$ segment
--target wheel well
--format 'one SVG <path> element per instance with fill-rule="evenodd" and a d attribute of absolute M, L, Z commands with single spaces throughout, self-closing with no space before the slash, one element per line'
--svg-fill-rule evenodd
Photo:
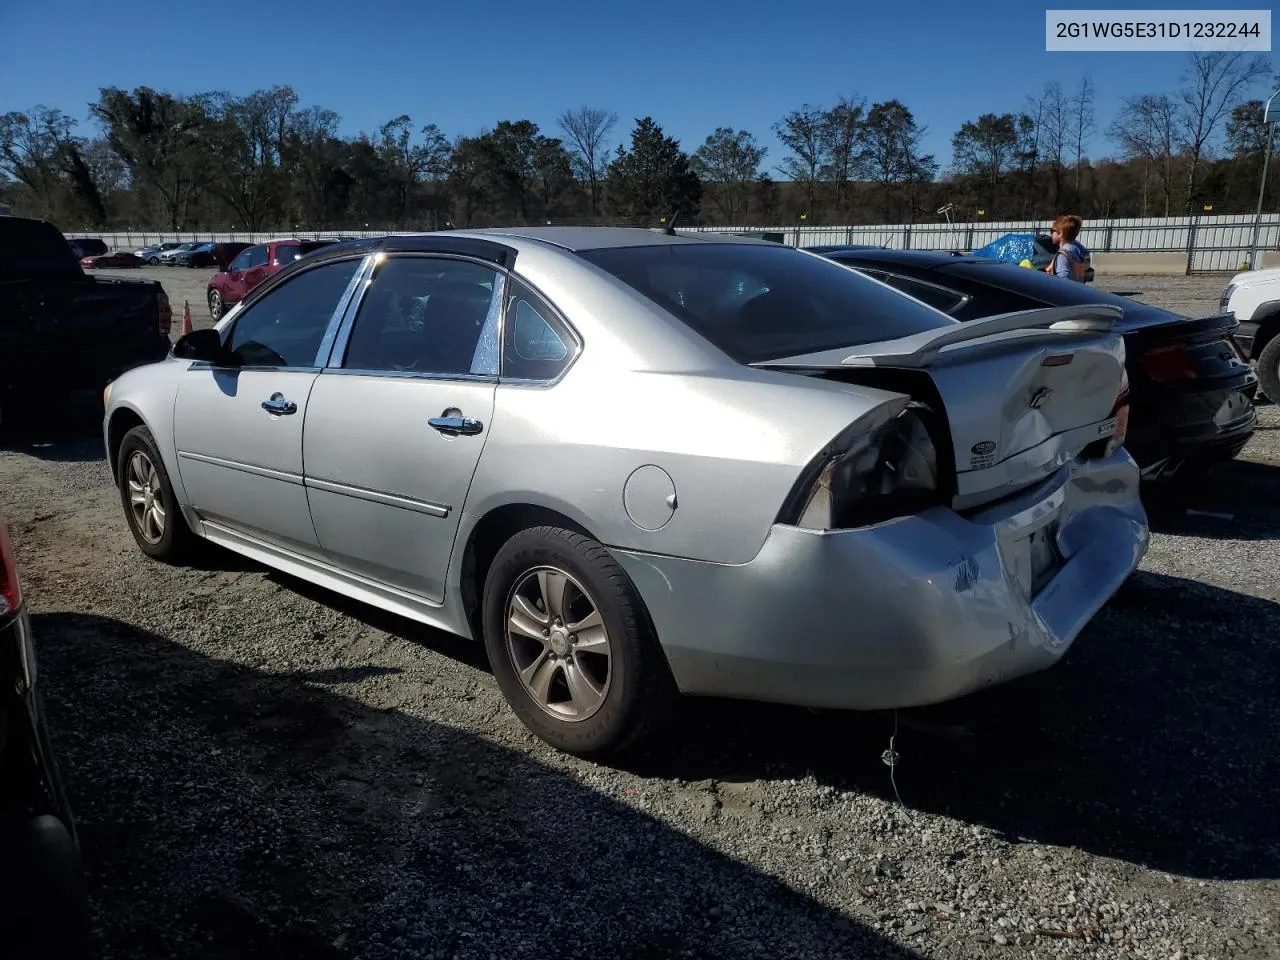
<path fill-rule="evenodd" d="M 593 535 L 580 524 L 555 510 L 531 504 L 518 503 L 504 505 L 489 512 L 474 526 L 463 552 L 461 571 L 461 591 L 465 613 L 476 637 L 482 636 L 482 615 L 481 604 L 484 583 L 493 560 L 500 549 L 511 537 L 523 530 L 538 526 L 547 525 L 571 530 L 595 540 Z"/>
<path fill-rule="evenodd" d="M 1268 312 L 1256 320 L 1258 327 L 1252 347 L 1252 358 L 1256 359 L 1271 340 L 1275 339 L 1280 333 L 1280 303 L 1271 308 Z"/>
<path fill-rule="evenodd" d="M 116 474 L 118 454 L 125 434 L 135 427 L 144 425 L 142 418 L 135 412 L 126 408 L 117 411 L 112 415 L 108 428 L 108 465 L 114 480 L 119 480 Z"/>

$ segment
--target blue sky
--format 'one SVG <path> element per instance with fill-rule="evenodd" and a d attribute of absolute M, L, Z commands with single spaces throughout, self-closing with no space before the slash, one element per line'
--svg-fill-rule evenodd
<path fill-rule="evenodd" d="M 44 104 L 83 118 L 99 87 L 148 85 L 181 94 L 223 88 L 238 94 L 287 82 L 305 104 L 320 104 L 341 114 L 343 133 L 374 132 L 381 123 L 401 113 L 438 124 L 447 134 L 475 134 L 500 119 L 531 119 L 553 136 L 560 112 L 585 103 L 619 113 L 615 139 L 626 136 L 635 117 L 649 114 L 691 152 L 718 125 L 749 129 L 768 147 L 771 169 L 784 154 L 769 125 L 805 101 L 823 106 L 853 92 L 872 101 L 898 97 L 929 130 L 925 146 L 947 165 L 952 135 L 961 123 L 984 112 L 1015 111 L 1050 78 L 1072 87 L 1087 71 L 1096 86 L 1099 131 L 1106 130 L 1121 96 L 1174 89 L 1189 55 L 1178 53 L 1046 53 L 1043 5 L 1007 2 L 841 3 L 811 0 L 801 3 L 645 0 L 614 6 L 557 0 L 462 2 L 387 0 L 365 4 L 319 0 L 245 4 L 192 2 L 104 4 L 100 0 L 0 1 L 0 112 Z M 1099 133 L 1090 153 L 1096 157 L 1112 150 Z"/>

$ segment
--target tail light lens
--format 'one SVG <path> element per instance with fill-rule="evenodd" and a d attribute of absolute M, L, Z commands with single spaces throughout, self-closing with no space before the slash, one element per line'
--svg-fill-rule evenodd
<path fill-rule="evenodd" d="M 937 449 L 926 422 L 927 408 L 913 404 L 876 429 L 859 433 L 823 452 L 806 471 L 777 519 L 782 522 L 810 529 L 828 530 L 860 527 L 915 513 L 941 503 Z"/>
<path fill-rule="evenodd" d="M 22 601 L 22 592 L 10 539 L 5 525 L 0 522 L 0 618 L 18 609 Z"/>
<path fill-rule="evenodd" d="M 172 308 L 168 297 L 163 288 L 159 288 L 157 295 L 159 314 L 159 330 L 167 338 L 170 334 L 172 325 L 173 315 Z"/>
<path fill-rule="evenodd" d="M 1171 345 L 1152 349 L 1145 352 L 1142 357 L 1143 368 L 1148 377 L 1157 382 L 1171 382 L 1198 378 L 1193 361 L 1182 345 Z"/>
<path fill-rule="evenodd" d="M 1111 414 L 1115 421 L 1115 429 L 1105 448 L 1106 455 L 1111 455 L 1123 446 L 1127 433 L 1127 428 L 1129 417 L 1129 400 L 1130 392 L 1127 372 L 1123 372 L 1120 387 Z"/>

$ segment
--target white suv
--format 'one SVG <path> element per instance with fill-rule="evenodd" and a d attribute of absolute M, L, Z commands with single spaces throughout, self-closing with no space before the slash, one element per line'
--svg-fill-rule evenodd
<path fill-rule="evenodd" d="M 1232 312 L 1240 325 L 1233 336 L 1247 359 L 1255 362 L 1261 388 L 1273 402 L 1280 403 L 1280 268 L 1270 268 L 1239 273 L 1231 279 L 1220 298 L 1220 310 Z"/>

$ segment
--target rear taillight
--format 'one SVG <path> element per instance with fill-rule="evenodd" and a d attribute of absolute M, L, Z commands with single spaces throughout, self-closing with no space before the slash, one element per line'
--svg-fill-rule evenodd
<path fill-rule="evenodd" d="M 1126 438 L 1129 415 L 1129 399 L 1130 393 L 1128 376 L 1126 371 L 1122 376 L 1120 387 L 1110 415 L 1115 421 L 1114 431 L 1106 446 L 1106 455 L 1110 455 L 1122 447 Z"/>
<path fill-rule="evenodd" d="M 870 430 L 848 431 L 811 464 L 795 486 L 777 521 L 810 529 L 831 530 L 865 526 L 916 513 L 942 502 L 937 449 L 927 421 L 933 414 L 925 407 L 914 403 L 886 422 Z"/>
<path fill-rule="evenodd" d="M 159 315 L 159 330 L 165 337 L 169 337 L 171 329 L 173 317 L 173 313 L 169 299 L 163 288 L 159 288 L 157 296 Z"/>
<path fill-rule="evenodd" d="M 21 587 L 11 544 L 4 524 L 0 522 L 0 617 L 9 614 L 21 605 L 22 599 Z"/>
<path fill-rule="evenodd" d="M 1143 370 L 1150 379 L 1160 383 L 1194 379 L 1198 376 L 1191 357 L 1182 345 L 1170 345 L 1149 350 L 1142 355 Z"/>

